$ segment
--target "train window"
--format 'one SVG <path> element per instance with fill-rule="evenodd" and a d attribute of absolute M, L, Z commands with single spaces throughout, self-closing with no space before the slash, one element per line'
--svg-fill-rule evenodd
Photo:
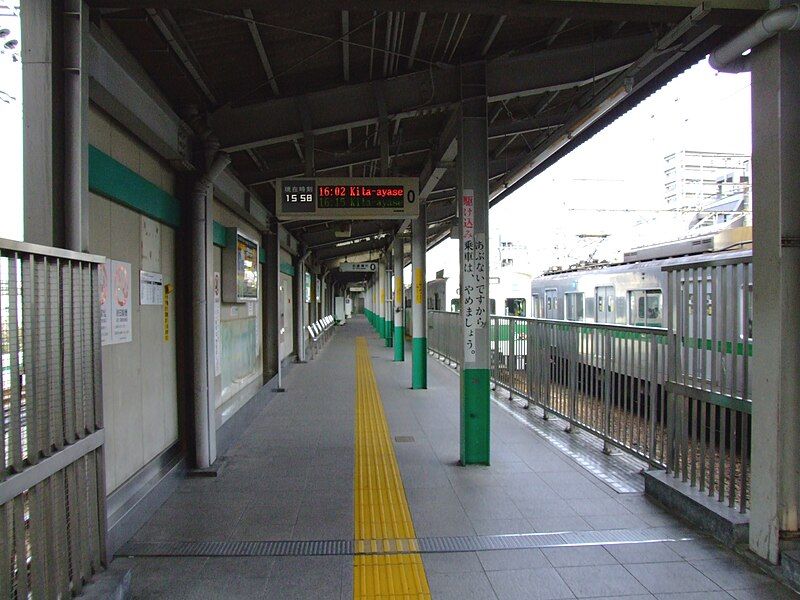
<path fill-rule="evenodd" d="M 526 302 L 524 298 L 507 298 L 505 302 L 505 314 L 508 316 L 525 317 Z"/>
<path fill-rule="evenodd" d="M 661 290 L 636 290 L 628 292 L 629 300 L 629 310 L 628 321 L 630 325 L 658 327 L 662 325 L 663 315 L 663 299 Z"/>
<path fill-rule="evenodd" d="M 490 315 L 495 315 L 496 313 L 496 303 L 495 299 L 490 299 Z"/>
<path fill-rule="evenodd" d="M 455 298 L 451 299 L 451 312 L 460 312 L 460 299 L 458 298 Z"/>
<path fill-rule="evenodd" d="M 565 299 L 566 319 L 572 321 L 584 321 L 584 294 L 577 292 L 570 292 L 565 294 Z"/>

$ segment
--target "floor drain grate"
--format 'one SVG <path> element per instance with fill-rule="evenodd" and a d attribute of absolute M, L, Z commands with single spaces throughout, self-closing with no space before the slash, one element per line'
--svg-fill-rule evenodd
<path fill-rule="evenodd" d="M 415 442 L 415 438 L 412 436 L 395 436 L 395 442 L 402 443 L 411 443 Z"/>
<path fill-rule="evenodd" d="M 690 531 L 672 527 L 634 530 L 581 531 L 553 533 L 537 533 L 450 537 L 433 537 L 410 539 L 245 541 L 157 542 L 129 542 L 118 551 L 117 556 L 163 557 L 196 556 L 218 557 L 235 556 L 316 556 L 467 552 L 496 550 L 586 546 L 687 541 L 693 539 Z"/>

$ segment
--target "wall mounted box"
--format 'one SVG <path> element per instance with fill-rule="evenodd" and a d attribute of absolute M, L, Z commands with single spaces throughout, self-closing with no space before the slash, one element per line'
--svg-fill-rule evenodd
<path fill-rule="evenodd" d="M 222 300 L 227 303 L 242 303 L 259 301 L 259 243 L 236 228 L 227 228 L 226 245 L 222 250 Z"/>

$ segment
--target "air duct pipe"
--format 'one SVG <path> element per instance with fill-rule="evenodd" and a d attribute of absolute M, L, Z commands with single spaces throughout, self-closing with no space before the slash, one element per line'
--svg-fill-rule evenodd
<path fill-rule="evenodd" d="M 765 13 L 755 22 L 735 37 L 712 52 L 709 57 L 709 65 L 717 71 L 728 73 L 738 73 L 750 70 L 750 61 L 748 56 L 742 56 L 743 53 L 756 47 L 777 33 L 796 30 L 800 29 L 800 5 L 792 4 Z"/>
<path fill-rule="evenodd" d="M 213 232 L 212 203 L 214 182 L 231 161 L 226 153 L 219 151 L 219 141 L 206 129 L 200 134 L 204 139 L 203 147 L 206 169 L 196 182 L 191 194 L 192 284 L 193 391 L 196 468 L 208 469 L 216 459 L 215 404 L 212 398 L 213 387 L 213 367 L 209 367 L 214 359 L 209 343 L 213 338 L 213 323 L 209 316 L 209 296 L 213 294 L 213 282 L 210 268 Z"/>

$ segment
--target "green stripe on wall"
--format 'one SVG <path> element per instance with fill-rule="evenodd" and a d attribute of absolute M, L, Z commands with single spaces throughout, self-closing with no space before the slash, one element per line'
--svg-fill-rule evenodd
<path fill-rule="evenodd" d="M 223 248 L 227 246 L 227 230 L 225 226 L 218 222 L 214 221 L 213 224 L 213 244 Z"/>
<path fill-rule="evenodd" d="M 291 264 L 283 262 L 280 265 L 280 272 L 290 276 L 294 276 L 295 274 L 295 270 L 292 264 Z"/>
<path fill-rule="evenodd" d="M 90 145 L 88 150 L 89 172 L 89 190 L 173 228 L 179 227 L 181 220 L 180 201 L 100 150 Z"/>

